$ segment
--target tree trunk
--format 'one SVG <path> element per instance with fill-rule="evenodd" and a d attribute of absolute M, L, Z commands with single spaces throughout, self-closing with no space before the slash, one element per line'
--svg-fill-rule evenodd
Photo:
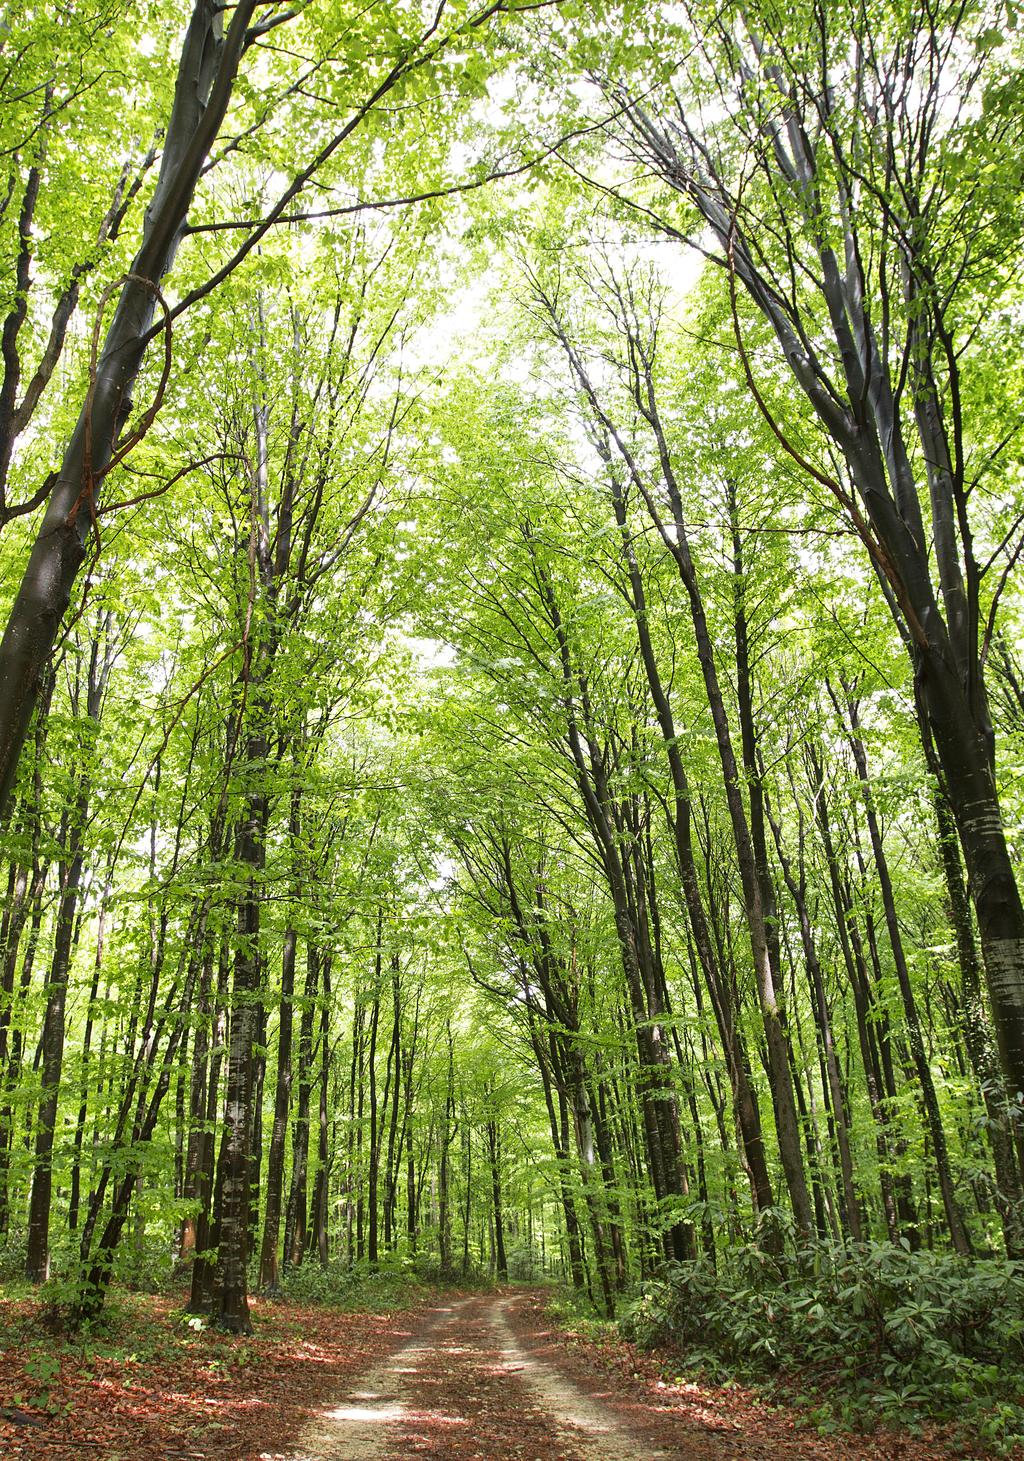
<path fill-rule="evenodd" d="M 47 985 L 47 1000 L 42 1039 L 42 1067 L 41 1096 L 36 1126 L 35 1157 L 29 1210 L 26 1273 L 32 1282 L 43 1282 L 49 1275 L 50 1254 L 49 1235 L 54 1144 L 65 1040 L 65 1009 L 84 861 L 84 839 L 90 800 L 90 774 L 87 760 L 79 770 L 75 801 L 64 822 L 64 856 L 60 865 L 60 894 L 55 924 L 53 955 Z M 113 662 L 110 644 L 111 615 L 101 615 L 91 645 L 86 684 L 86 720 L 94 734 L 98 728 L 103 700 Z M 87 747 L 83 760 L 92 754 L 92 747 Z"/>
<path fill-rule="evenodd" d="M 261 961 L 259 944 L 261 896 L 260 877 L 264 863 L 268 803 L 262 784 L 268 749 L 267 735 L 260 730 L 248 733 L 242 766 L 255 783 L 247 789 L 245 818 L 238 831 L 237 859 L 248 881 L 238 907 L 226 1083 L 224 1127 L 218 1166 L 219 1209 L 218 1213 L 217 1324 L 232 1333 L 251 1333 L 246 1271 L 249 1253 L 251 1156 L 255 1062 L 254 1053 L 261 985 Z"/>
<path fill-rule="evenodd" d="M 211 1313 L 213 1303 L 217 1238 L 215 1224 L 219 1203 L 216 1187 L 216 1152 L 215 1133 L 227 1028 L 227 1003 L 230 962 L 227 931 L 222 937 L 218 961 L 217 989 L 215 994 L 211 1035 L 210 1065 L 197 1190 L 198 1213 L 188 1312 L 199 1315 Z"/>
<path fill-rule="evenodd" d="M 266 1186 L 266 1204 L 260 1260 L 259 1285 L 264 1291 L 275 1292 L 280 1287 L 279 1246 L 284 1170 L 285 1145 L 290 1112 L 292 1076 L 291 1052 L 294 982 L 297 935 L 294 927 L 290 926 L 285 930 L 282 959 L 274 1117 L 267 1163 Z"/>
<path fill-rule="evenodd" d="M 388 1133 L 385 1168 L 384 1236 L 385 1247 L 391 1252 L 395 1243 L 395 1225 L 398 1166 L 400 1160 L 398 1131 L 400 1104 L 401 1019 L 400 966 L 397 951 L 391 958 L 392 984 L 392 1034 L 388 1060 L 387 1086 L 391 1089 L 391 1110 Z M 388 1108 L 387 1095 L 384 1102 L 384 1111 Z"/>
<path fill-rule="evenodd" d="M 224 37 L 222 8 L 211 0 L 196 0 L 184 40 L 156 190 L 146 212 L 142 243 L 124 280 L 86 399 L 72 433 L 0 645 L 0 681 L 6 689 L 0 708 L 0 817 L 7 802 L 45 669 L 84 557 L 102 476 L 111 464 L 132 405 L 131 393 L 143 361 L 146 338 L 154 319 L 160 282 L 171 268 L 203 166 L 226 113 L 246 34 L 258 0 L 240 0 Z"/>
<path fill-rule="evenodd" d="M 47 983 L 47 1009 L 42 1027 L 42 1091 L 35 1129 L 35 1158 L 28 1215 L 28 1252 L 24 1270 L 33 1283 L 40 1283 L 50 1277 L 50 1203 L 53 1190 L 53 1152 L 57 1118 L 57 1102 L 64 1057 L 64 1017 L 74 928 L 83 864 L 82 842 L 89 803 L 89 790 L 82 787 L 67 831 L 66 860 L 60 864 L 60 897 L 54 929 L 54 951 Z"/>
<path fill-rule="evenodd" d="M 1006 1107 L 1005 1089 L 991 1037 L 982 992 L 981 971 L 971 918 L 970 904 L 964 882 L 955 826 L 942 785 L 936 782 L 933 797 L 950 918 L 956 940 L 961 979 L 961 996 L 957 1004 L 957 1014 L 967 1054 L 984 1102 L 987 1117 L 986 1130 L 996 1175 L 997 1199 L 1008 1257 L 1018 1259 L 1024 1256 L 1024 1188 L 1015 1148 L 1012 1118 Z"/>
<path fill-rule="evenodd" d="M 292 1169 L 285 1229 L 283 1253 L 285 1266 L 300 1266 L 308 1243 L 306 1223 L 309 1149 L 309 1119 L 313 1072 L 313 1032 L 316 1000 L 320 981 L 320 958 L 318 946 L 311 940 L 307 945 L 307 963 L 298 1051 L 298 1083 L 295 1119 L 292 1134 Z"/>
<path fill-rule="evenodd" d="M 895 905 L 895 898 L 875 807 L 868 771 L 865 748 L 861 738 L 857 705 L 847 692 L 847 708 L 851 728 L 850 743 L 860 783 L 888 935 L 903 1003 L 912 1059 L 917 1076 L 951 1240 L 955 1251 L 962 1256 L 969 1255 L 971 1247 L 956 1200 L 946 1138 L 921 1026 Z"/>
<path fill-rule="evenodd" d="M 453 1277 L 451 1246 L 450 1195 L 450 1146 L 453 1134 L 453 1123 L 455 1108 L 454 1079 L 454 1049 L 450 1023 L 447 1028 L 448 1057 L 445 1096 L 440 1143 L 438 1178 L 438 1227 L 439 1273 L 442 1282 L 450 1282 Z"/>
<path fill-rule="evenodd" d="M 379 1170 L 381 1130 L 377 1105 L 376 1062 L 377 1039 L 379 1024 L 382 969 L 382 911 L 378 910 L 377 923 L 377 942 L 374 971 L 374 981 L 371 1008 L 368 1061 L 370 1124 L 367 1181 L 367 1255 L 370 1268 L 377 1268 L 379 1260 L 378 1243 L 379 1221 Z"/>
<path fill-rule="evenodd" d="M 320 1015 L 320 1068 L 318 1122 L 318 1165 L 311 1214 L 310 1227 L 321 1267 L 326 1267 L 329 1260 L 329 1191 L 330 1169 L 329 1112 L 330 1079 L 332 1060 L 330 1039 L 331 983 L 331 956 L 325 956 L 322 968 L 323 992 Z"/>
<path fill-rule="evenodd" d="M 500 1169 L 500 1146 L 497 1123 L 492 1120 L 486 1123 L 487 1146 L 491 1180 L 492 1211 L 493 1215 L 495 1242 L 496 1274 L 499 1282 L 508 1282 L 508 1266 L 505 1242 L 502 1188 Z"/>

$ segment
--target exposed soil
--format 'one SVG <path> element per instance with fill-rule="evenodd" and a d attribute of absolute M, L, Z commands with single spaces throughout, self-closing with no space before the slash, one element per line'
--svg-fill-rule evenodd
<path fill-rule="evenodd" d="M 667 1354 L 647 1353 L 617 1337 L 604 1345 L 560 1328 L 547 1314 L 548 1295 L 524 1293 L 506 1307 L 505 1313 L 528 1352 L 556 1367 L 559 1373 L 653 1446 L 660 1445 L 665 1456 L 714 1458 L 718 1461 L 854 1461 L 980 1461 L 990 1453 L 966 1448 L 950 1427 L 927 1427 L 919 1437 L 881 1427 L 869 1434 L 818 1435 L 795 1406 L 769 1406 L 743 1385 L 717 1386 L 691 1378 L 672 1378 L 673 1365 L 682 1366 L 682 1361 Z"/>
<path fill-rule="evenodd" d="M 922 1441 L 892 1434 L 824 1439 L 801 1426 L 794 1410 L 769 1410 L 745 1390 L 663 1378 L 657 1358 L 638 1353 L 618 1339 L 597 1343 L 557 1328 L 546 1313 L 544 1293 L 517 1292 L 436 1298 L 407 1313 L 374 1316 L 259 1302 L 257 1309 L 258 1338 L 244 1345 L 213 1333 L 184 1332 L 165 1301 L 141 1300 L 109 1357 L 63 1347 L 45 1402 L 30 1393 L 40 1334 L 29 1306 L 6 1305 L 0 1321 L 0 1456 L 20 1461 L 180 1461 L 493 1461 L 869 1461 L 920 1461 L 967 1454 L 936 1435 Z"/>
<path fill-rule="evenodd" d="M 685 1422 L 666 1445 L 643 1424 L 643 1415 L 626 1417 L 572 1381 L 537 1347 L 521 1343 L 509 1321 L 516 1299 L 490 1296 L 462 1300 L 422 1316 L 417 1334 L 385 1361 L 376 1366 L 304 1428 L 296 1449 L 287 1453 L 287 1461 L 394 1461 L 413 1456 L 446 1461 L 514 1461 L 669 1461 L 669 1457 L 692 1461 L 716 1455 Z"/>

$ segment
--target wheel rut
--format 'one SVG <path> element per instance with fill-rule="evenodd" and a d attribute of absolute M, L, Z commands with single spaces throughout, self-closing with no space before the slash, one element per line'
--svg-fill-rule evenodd
<path fill-rule="evenodd" d="M 415 1336 L 385 1360 L 364 1373 L 338 1401 L 322 1411 L 304 1427 L 289 1461 L 377 1461 L 388 1454 L 389 1439 L 405 1413 L 405 1377 L 430 1363 L 438 1341 L 436 1335 L 455 1323 L 460 1312 L 469 1301 L 461 1300 L 429 1311 L 426 1323 Z"/>
<path fill-rule="evenodd" d="M 412 1457 L 435 1461 L 672 1461 L 700 1461 L 723 1453 L 686 1434 L 668 1445 L 658 1427 L 649 1433 L 600 1397 L 587 1393 L 514 1327 L 515 1300 L 506 1297 L 461 1299 L 431 1311 L 407 1342 L 352 1383 L 351 1387 L 305 1426 L 288 1461 L 404 1461 Z"/>

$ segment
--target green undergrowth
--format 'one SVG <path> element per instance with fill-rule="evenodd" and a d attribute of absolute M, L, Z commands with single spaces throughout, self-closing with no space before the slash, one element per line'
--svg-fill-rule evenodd
<path fill-rule="evenodd" d="M 206 1327 L 152 1295 L 142 1295 L 116 1286 L 99 1320 L 71 1332 L 61 1326 L 59 1309 L 45 1289 L 33 1289 L 23 1282 L 0 1282 L 0 1362 L 6 1353 L 5 1386 L 9 1403 L 55 1414 L 75 1406 L 67 1397 L 65 1381 L 86 1382 L 113 1366 L 126 1382 L 143 1375 L 174 1373 L 186 1356 L 211 1374 L 248 1365 L 258 1354 L 258 1338 L 236 1340 L 231 1336 L 205 1332 Z"/>
<path fill-rule="evenodd" d="M 186 1312 L 181 1286 L 144 1294 L 121 1283 L 112 1286 L 100 1316 L 90 1324 L 70 1329 L 66 1323 L 66 1281 L 58 1277 L 39 1287 L 19 1278 L 0 1278 L 0 1369 L 6 1382 L 0 1385 L 9 1404 L 57 1414 L 62 1371 L 84 1381 L 93 1378 L 93 1370 L 113 1365 L 124 1377 L 173 1374 L 184 1360 L 211 1374 L 233 1372 L 261 1362 L 264 1351 L 263 1339 L 303 1333 L 310 1306 L 323 1307 L 328 1325 L 330 1312 L 385 1314 L 417 1306 L 433 1291 L 412 1272 L 396 1267 L 377 1271 L 334 1264 L 323 1266 L 315 1260 L 289 1272 L 276 1296 L 263 1295 L 251 1286 L 254 1334 L 241 1338 L 218 1331 L 208 1319 Z"/>
<path fill-rule="evenodd" d="M 777 1259 L 750 1245 L 720 1254 L 717 1270 L 704 1260 L 668 1266 L 659 1277 L 646 1281 L 620 1320 L 623 1335 L 645 1347 L 669 1349 L 712 1382 L 741 1379 L 773 1397 L 801 1405 L 821 1434 L 868 1429 L 880 1422 L 917 1431 L 925 1421 L 956 1425 L 964 1442 L 1006 1455 L 1024 1440 L 1024 1275 L 1017 1266 L 998 1260 L 971 1260 L 874 1243 L 847 1248 L 817 1243 Z"/>
<path fill-rule="evenodd" d="M 593 1302 L 585 1293 L 569 1288 L 563 1288 L 554 1291 L 546 1305 L 547 1313 L 558 1323 L 589 1343 L 603 1346 L 617 1341 L 620 1334 L 620 1324 L 616 1321 L 601 1317 L 596 1314 Z"/>
<path fill-rule="evenodd" d="M 249 1295 L 254 1299 L 267 1298 L 285 1303 L 320 1305 L 348 1312 L 382 1313 L 409 1308 L 421 1302 L 429 1288 L 444 1287 L 436 1272 L 422 1268 L 407 1258 L 385 1258 L 375 1270 L 364 1262 L 354 1264 L 332 1259 L 325 1266 L 314 1254 L 298 1267 L 286 1268 L 276 1289 L 268 1294 L 261 1292 L 254 1263 L 249 1272 Z M 124 1245 L 118 1254 L 115 1275 L 97 1323 L 102 1330 L 115 1323 L 128 1293 L 155 1295 L 182 1302 L 187 1276 L 175 1261 L 166 1235 L 157 1235 L 142 1244 Z M 77 1249 L 55 1243 L 51 1258 L 52 1277 L 43 1286 L 33 1286 L 24 1280 L 25 1238 L 22 1232 L 0 1244 L 0 1300 L 36 1299 L 41 1316 L 49 1316 L 57 1328 L 60 1315 L 70 1313 L 78 1296 Z M 484 1281 L 472 1272 L 456 1281 L 464 1290 Z"/>
<path fill-rule="evenodd" d="M 404 1265 L 388 1265 L 375 1269 L 360 1265 L 351 1266 L 340 1262 L 329 1262 L 326 1266 L 314 1261 L 285 1272 L 279 1293 L 283 1299 L 300 1304 L 318 1304 L 350 1312 L 381 1313 L 410 1308 L 423 1301 L 428 1287 L 415 1271 Z"/>

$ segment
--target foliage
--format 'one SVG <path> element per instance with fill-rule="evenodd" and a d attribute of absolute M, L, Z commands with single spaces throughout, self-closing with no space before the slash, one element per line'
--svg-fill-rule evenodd
<path fill-rule="evenodd" d="M 755 1246 L 743 1245 L 722 1253 L 716 1268 L 703 1261 L 673 1266 L 643 1285 L 621 1320 L 622 1332 L 642 1345 L 673 1349 L 689 1366 L 719 1378 L 730 1375 L 771 1383 L 778 1392 L 815 1405 L 823 1434 L 836 1426 L 869 1426 L 873 1418 L 910 1425 L 924 1418 L 963 1422 L 968 1432 L 986 1442 L 1011 1444 L 1024 1438 L 1024 1279 L 1017 1266 L 993 1259 L 960 1259 L 947 1254 L 908 1251 L 905 1246 L 873 1243 L 848 1247 L 819 1243 L 773 1258 Z"/>
<path fill-rule="evenodd" d="M 1019 867 L 1024 833 L 1024 480 L 1022 38 L 1015 5 L 892 0 L 750 5 L 421 1 L 215 4 L 90 0 L 53 9 L 16 0 L 0 16 L 0 781 L 0 817 L 0 1276 L 24 1271 L 56 1322 L 95 1335 L 107 1295 L 189 1281 L 190 1324 L 250 1332 L 249 1296 L 379 1312 L 438 1285 L 566 1281 L 610 1322 L 631 1286 L 673 1261 L 635 1310 L 636 1333 L 673 1335 L 712 1362 L 782 1375 L 840 1360 L 856 1416 L 873 1386 L 890 1412 L 1016 1405 L 1019 1279 L 970 1253 L 1024 1259 L 1024 914 Z M 1003 1385 L 987 1298 L 1013 1352 Z"/>
<path fill-rule="evenodd" d="M 392 1264 L 373 1271 L 364 1265 L 349 1266 L 337 1260 L 326 1265 L 311 1262 L 285 1272 L 281 1286 L 281 1297 L 293 1303 L 322 1305 L 345 1312 L 383 1314 L 412 1307 L 422 1301 L 425 1291 L 418 1275 L 408 1264 Z"/>

